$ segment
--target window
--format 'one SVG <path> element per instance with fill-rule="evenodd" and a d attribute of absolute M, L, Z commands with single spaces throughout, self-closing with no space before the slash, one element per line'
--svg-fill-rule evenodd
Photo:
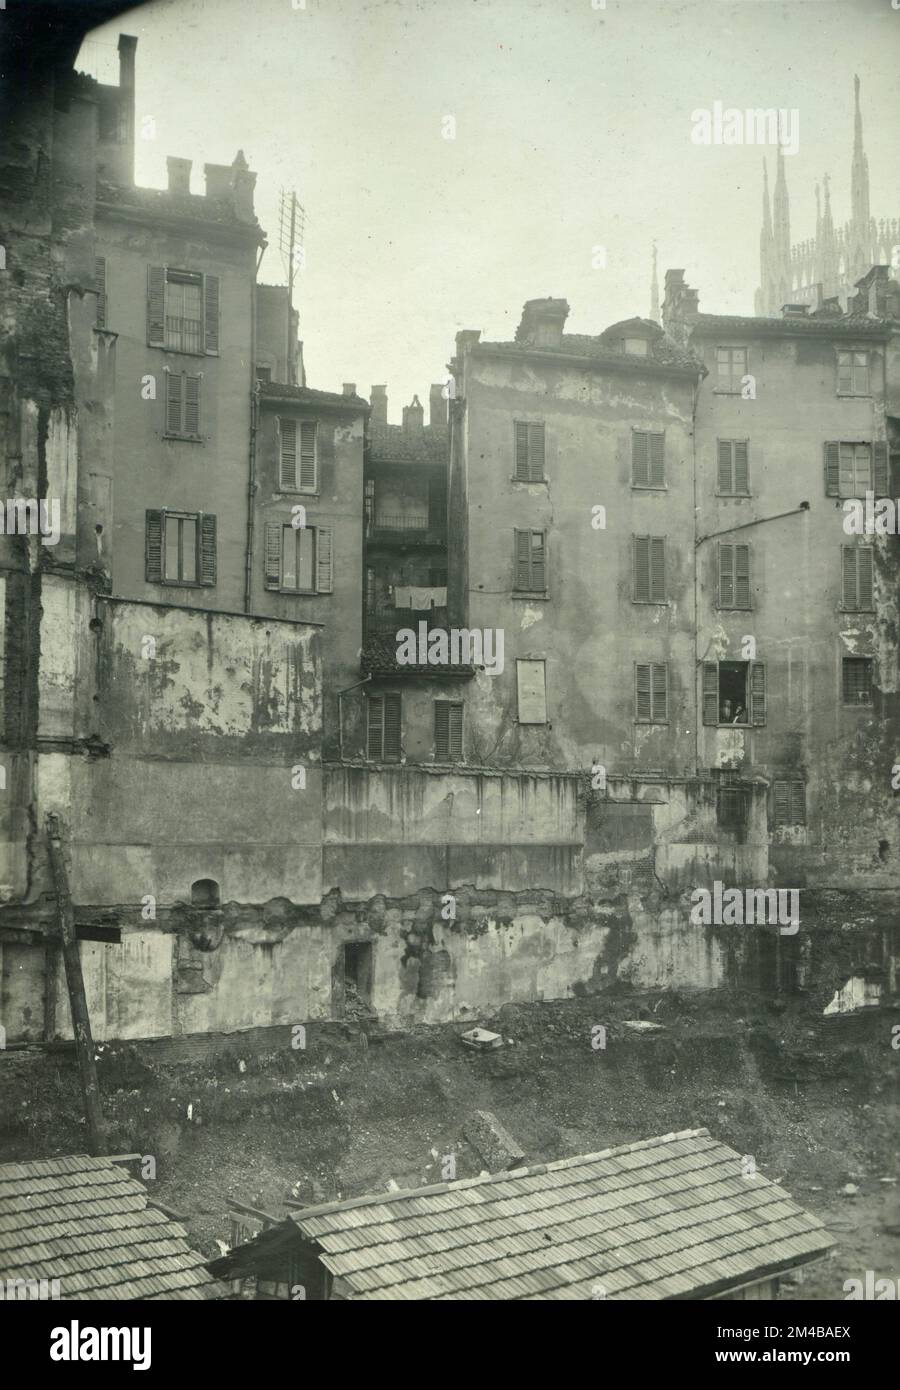
<path fill-rule="evenodd" d="M 278 422 L 279 442 L 279 487 L 284 491 L 313 492 L 317 490 L 317 421 L 297 421 L 291 418 L 280 418 Z"/>
<path fill-rule="evenodd" d="M 869 658 L 844 658 L 842 662 L 842 702 L 848 705 L 873 705 L 873 660 Z"/>
<path fill-rule="evenodd" d="M 107 311 L 106 268 L 106 259 L 102 257 L 95 257 L 94 287 L 97 293 L 95 326 L 102 328 L 106 327 Z"/>
<path fill-rule="evenodd" d="M 718 347 L 716 351 L 717 371 L 716 391 L 728 393 L 740 393 L 742 388 L 742 378 L 747 375 L 748 351 L 746 347 Z"/>
<path fill-rule="evenodd" d="M 719 439 L 717 443 L 717 495 L 749 495 L 748 440 L 725 440 Z"/>
<path fill-rule="evenodd" d="M 626 338 L 624 341 L 624 353 L 644 356 L 648 356 L 648 341 L 644 338 Z"/>
<path fill-rule="evenodd" d="M 665 488 L 664 451 L 665 432 L 650 432 L 633 430 L 632 435 L 632 487 Z"/>
<path fill-rule="evenodd" d="M 440 762 L 458 761 L 462 758 L 463 703 L 439 700 L 434 702 L 435 759 Z"/>
<path fill-rule="evenodd" d="M 545 663 L 543 659 L 526 659 L 516 661 L 517 680 L 518 722 L 522 724 L 547 724 L 547 712 Z"/>
<path fill-rule="evenodd" d="M 168 371 L 165 376 L 166 384 L 166 400 L 165 437 L 200 441 L 200 398 L 201 376 Z"/>
<path fill-rule="evenodd" d="M 704 662 L 703 667 L 703 724 L 708 725 L 728 724 L 741 725 L 762 725 L 766 723 L 766 675 L 764 662 Z"/>
<path fill-rule="evenodd" d="M 310 526 L 295 527 L 290 523 L 270 523 L 266 525 L 265 589 L 294 593 L 329 593 L 333 591 L 333 560 L 332 527 Z"/>
<path fill-rule="evenodd" d="M 193 882 L 191 886 L 191 905 L 196 908 L 205 909 L 218 909 L 220 905 L 220 891 L 218 881 L 211 879 L 201 879 Z"/>
<path fill-rule="evenodd" d="M 515 423 L 515 479 L 527 481 L 544 481 L 545 451 L 545 429 L 543 423 L 522 422 Z"/>
<path fill-rule="evenodd" d="M 219 347 L 219 276 L 149 265 L 147 301 L 147 335 L 149 345 L 163 347 L 169 350 L 194 354 L 217 354 Z"/>
<path fill-rule="evenodd" d="M 271 382 L 272 378 L 272 370 L 271 366 L 257 365 L 255 370 L 256 380 L 261 383 L 267 384 Z"/>
<path fill-rule="evenodd" d="M 633 601 L 640 603 L 666 603 L 665 566 L 665 539 L 660 537 L 635 536 L 633 540 L 634 570 L 634 588 Z"/>
<path fill-rule="evenodd" d="M 401 727 L 401 697 L 399 693 L 392 693 L 377 697 L 367 697 L 368 759 L 379 762 L 399 762 L 401 749 L 400 737 Z"/>
<path fill-rule="evenodd" d="M 776 779 L 773 784 L 772 802 L 773 818 L 773 829 L 783 826 L 806 825 L 806 794 L 805 783 L 801 780 Z"/>
<path fill-rule="evenodd" d="M 873 575 L 873 547 L 845 545 L 841 547 L 842 559 L 842 608 L 847 611 L 871 611 L 874 606 Z"/>
<path fill-rule="evenodd" d="M 864 498 L 866 491 L 873 491 L 878 498 L 888 495 L 888 468 L 887 445 L 882 440 L 874 443 L 830 441 L 825 443 L 825 467 L 826 495 L 841 498 Z"/>
<path fill-rule="evenodd" d="M 514 571 L 514 589 L 522 591 L 543 592 L 546 588 L 545 543 L 545 532 L 537 530 L 515 530 Z"/>
<path fill-rule="evenodd" d="M 348 1002 L 371 1006 L 373 974 L 373 948 L 371 942 L 349 942 L 344 944 L 342 951 L 345 1000 L 345 1009 Z"/>
<path fill-rule="evenodd" d="M 719 825 L 725 828 L 740 832 L 746 829 L 749 817 L 750 796 L 748 788 L 738 784 L 725 783 L 717 788 L 717 820 Z"/>
<path fill-rule="evenodd" d="M 639 723 L 668 723 L 667 700 L 667 664 L 635 664 L 635 721 Z"/>
<path fill-rule="evenodd" d="M 863 350 L 842 350 L 837 353 L 838 365 L 838 381 L 837 390 L 838 394 L 862 395 L 870 395 L 869 378 L 869 353 Z"/>
<path fill-rule="evenodd" d="M 429 585 L 435 587 L 447 587 L 448 581 L 448 572 L 446 568 L 431 568 L 429 571 Z"/>
<path fill-rule="evenodd" d="M 751 609 L 750 571 L 750 544 L 721 544 L 717 546 L 718 554 L 718 607 L 728 609 Z"/>
<path fill-rule="evenodd" d="M 183 513 L 161 509 L 147 511 L 145 522 L 145 576 L 148 583 L 213 586 L 216 582 L 216 516 L 208 513 Z"/>

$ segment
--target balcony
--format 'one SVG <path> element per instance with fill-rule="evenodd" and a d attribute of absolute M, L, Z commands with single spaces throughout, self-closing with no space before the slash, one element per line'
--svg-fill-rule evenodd
<path fill-rule="evenodd" d="M 378 512 L 374 517 L 366 519 L 365 540 L 392 545 L 434 547 L 447 545 L 447 522 L 445 513 L 433 514 L 395 514 Z"/>

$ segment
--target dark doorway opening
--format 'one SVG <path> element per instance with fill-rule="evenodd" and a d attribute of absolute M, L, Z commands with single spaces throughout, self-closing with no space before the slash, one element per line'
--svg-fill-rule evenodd
<path fill-rule="evenodd" d="M 365 1005 L 371 1005 L 373 974 L 373 950 L 371 942 L 349 942 L 343 946 L 343 967 L 345 998 L 347 1002 L 355 998 Z"/>
<path fill-rule="evenodd" d="M 191 905 L 196 908 L 207 909 L 217 909 L 220 905 L 220 893 L 217 881 L 210 879 L 201 879 L 194 882 L 191 887 Z"/>
<path fill-rule="evenodd" d="M 92 941 L 114 944 L 121 943 L 121 928 L 87 925 L 75 925 L 75 935 L 77 940 Z"/>

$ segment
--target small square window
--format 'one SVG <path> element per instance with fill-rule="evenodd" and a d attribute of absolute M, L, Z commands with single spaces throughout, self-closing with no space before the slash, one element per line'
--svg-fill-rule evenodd
<path fill-rule="evenodd" d="M 873 705 L 873 658 L 844 658 L 842 662 L 842 700 L 845 705 L 868 706 Z"/>

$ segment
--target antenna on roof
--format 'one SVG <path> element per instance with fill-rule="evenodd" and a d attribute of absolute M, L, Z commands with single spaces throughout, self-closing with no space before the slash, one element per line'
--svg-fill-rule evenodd
<path fill-rule="evenodd" d="M 305 269 L 305 253 L 304 240 L 306 221 L 305 209 L 298 201 L 295 189 L 282 188 L 280 192 L 279 213 L 279 243 L 288 283 L 287 324 L 286 332 L 287 362 L 287 374 L 291 384 L 296 384 L 295 357 L 291 326 L 293 307 L 293 294 L 294 278 L 297 271 Z"/>

